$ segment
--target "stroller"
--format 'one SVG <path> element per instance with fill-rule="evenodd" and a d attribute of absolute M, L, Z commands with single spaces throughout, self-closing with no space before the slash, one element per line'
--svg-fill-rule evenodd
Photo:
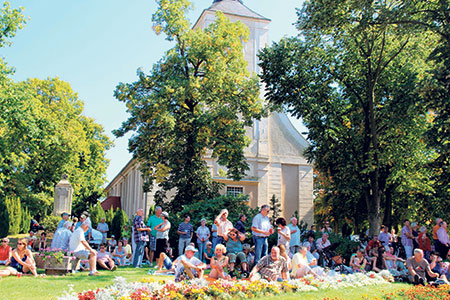
<path fill-rule="evenodd" d="M 35 233 L 39 231 L 40 230 L 45 230 L 44 227 L 39 224 L 35 219 L 31 219 L 30 226 L 30 231 L 33 231 Z"/>

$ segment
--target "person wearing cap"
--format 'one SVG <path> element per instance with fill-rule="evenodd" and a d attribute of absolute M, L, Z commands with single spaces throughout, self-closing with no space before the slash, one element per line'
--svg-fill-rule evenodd
<path fill-rule="evenodd" d="M 51 249 L 59 249 L 68 250 L 69 248 L 70 239 L 73 233 L 70 229 L 72 226 L 72 222 L 68 221 L 65 221 L 63 227 L 57 230 L 54 235 L 52 241 L 51 245 Z"/>
<path fill-rule="evenodd" d="M 4 239 L 3 237 L 0 247 L 0 265 L 3 265 L 8 266 L 10 263 L 12 253 L 12 249 L 11 248 L 8 244 L 9 242 L 9 240 L 6 236 Z"/>
<path fill-rule="evenodd" d="M 115 239 L 115 235 L 111 235 L 111 239 L 109 240 L 107 244 L 108 246 L 108 251 L 111 252 L 115 249 L 117 245 L 117 241 Z"/>
<path fill-rule="evenodd" d="M 107 240 L 107 232 L 109 231 L 109 227 L 107 223 L 105 218 L 102 218 L 100 223 L 98 224 L 97 229 L 97 230 L 101 232 L 103 237 L 102 238 L 102 244 L 106 244 Z"/>
<path fill-rule="evenodd" d="M 168 247 L 169 233 L 171 226 L 171 224 L 168 219 L 168 213 L 164 211 L 160 215 L 162 222 L 154 227 L 154 229 L 156 232 L 156 246 L 154 256 L 155 254 L 155 258 L 158 262 L 159 256 L 160 258 L 161 253 L 165 253 Z"/>
<path fill-rule="evenodd" d="M 204 257 L 204 253 L 206 249 L 206 244 L 209 240 L 210 236 L 210 231 L 208 227 L 206 225 L 206 219 L 202 217 L 201 221 L 201 225 L 197 228 L 196 232 L 198 249 L 199 249 L 199 253 L 198 257 L 204 262 L 205 262 Z"/>
<path fill-rule="evenodd" d="M 90 226 L 90 222 L 85 220 L 78 229 L 74 232 L 70 238 L 69 247 L 69 251 L 73 252 L 73 256 L 82 259 L 89 259 L 89 271 L 90 269 L 89 276 L 95 276 L 100 274 L 96 271 L 97 251 L 91 248 L 89 244 L 85 239 L 84 233 L 88 230 Z"/>
<path fill-rule="evenodd" d="M 69 220 L 69 214 L 65 212 L 64 211 L 61 215 L 61 219 L 62 218 L 58 224 L 57 229 L 63 228 L 65 222 Z"/>
<path fill-rule="evenodd" d="M 204 271 L 206 268 L 206 264 L 202 262 L 197 258 L 196 259 L 195 254 L 198 250 L 192 245 L 188 245 L 185 250 L 185 254 L 181 255 L 177 260 L 178 262 L 175 266 L 175 282 L 179 282 L 187 279 L 202 278 Z"/>

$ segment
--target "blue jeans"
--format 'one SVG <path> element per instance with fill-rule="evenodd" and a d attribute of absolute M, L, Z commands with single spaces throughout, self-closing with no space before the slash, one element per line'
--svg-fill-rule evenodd
<path fill-rule="evenodd" d="M 404 246 L 405 251 L 406 255 L 406 258 L 408 258 L 412 256 L 413 254 L 413 246 Z"/>
<path fill-rule="evenodd" d="M 207 241 L 203 242 L 202 242 L 199 240 L 197 240 L 198 250 L 199 258 L 203 263 L 205 260 L 203 252 L 204 254 L 206 250 L 206 245 Z"/>
<path fill-rule="evenodd" d="M 178 248 L 178 252 L 179 256 L 183 255 L 184 254 L 184 250 L 189 244 L 191 240 L 190 238 L 185 239 L 181 238 L 179 240 Z"/>
<path fill-rule="evenodd" d="M 136 241 L 136 249 L 134 254 L 133 263 L 133 267 L 137 267 L 142 265 L 142 261 L 144 253 L 144 249 L 146 242 L 142 241 L 138 241 L 137 243 Z"/>
<path fill-rule="evenodd" d="M 255 259 L 254 264 L 256 265 L 260 259 L 262 257 L 267 255 L 268 253 L 268 238 L 266 237 L 262 237 L 254 236 L 253 239 L 254 239 L 255 249 Z"/>

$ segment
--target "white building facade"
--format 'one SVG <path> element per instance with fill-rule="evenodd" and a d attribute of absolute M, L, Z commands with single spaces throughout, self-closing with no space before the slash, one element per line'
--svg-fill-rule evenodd
<path fill-rule="evenodd" d="M 307 162 L 303 155 L 304 150 L 308 147 L 307 141 L 293 126 L 285 114 L 273 113 L 268 117 L 254 123 L 253 128 L 248 128 L 247 133 L 251 140 L 251 144 L 245 150 L 245 156 L 250 168 L 244 179 L 238 182 L 233 181 L 223 176 L 225 168 L 209 157 L 204 157 L 214 180 L 226 184 L 222 193 L 236 194 L 243 193 L 249 195 L 251 207 L 259 207 L 264 204 L 268 204 L 270 199 L 273 195 L 281 201 L 282 215 L 288 219 L 297 211 L 299 219 L 311 225 L 313 221 L 313 166 Z M 248 68 L 251 73 L 259 73 L 257 53 L 267 45 L 270 20 L 260 15 L 248 8 L 239 0 L 215 0 L 209 8 L 205 9 L 195 24 L 193 28 L 204 28 L 214 21 L 216 11 L 222 11 L 231 21 L 240 21 L 249 27 L 250 34 L 249 39 L 244 46 L 244 56 L 248 63 Z M 146 212 L 153 203 L 153 193 L 144 193 L 142 188 L 143 182 L 136 160 L 131 160 L 111 182 L 105 189 L 107 197 L 120 197 L 120 205 L 130 217 L 139 208 L 144 208 Z M 263 98 L 263 91 L 261 91 L 261 98 Z"/>

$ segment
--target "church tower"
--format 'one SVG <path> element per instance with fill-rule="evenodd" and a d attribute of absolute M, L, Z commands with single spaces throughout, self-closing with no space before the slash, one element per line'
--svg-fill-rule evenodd
<path fill-rule="evenodd" d="M 245 153 L 250 169 L 245 178 L 237 183 L 223 177 L 223 168 L 210 158 L 206 159 L 215 180 L 224 183 L 226 187 L 225 193 L 237 193 L 242 192 L 250 195 L 250 204 L 254 207 L 269 203 L 270 198 L 274 195 L 281 201 L 284 218 L 290 218 L 296 210 L 300 219 L 309 224 L 313 224 L 313 176 L 312 165 L 307 162 L 303 156 L 303 152 L 309 144 L 293 126 L 285 114 L 274 113 L 260 121 L 255 120 L 253 127 L 247 130 L 247 134 L 251 139 L 251 143 Z M 214 21 L 216 12 L 221 11 L 232 21 L 240 21 L 248 27 L 250 33 L 248 41 L 244 45 L 244 57 L 248 63 L 248 72 L 260 74 L 257 53 L 268 44 L 269 27 L 271 20 L 261 15 L 244 5 L 242 0 L 214 0 L 211 6 L 204 10 L 193 28 L 204 28 Z M 264 93 L 262 89 L 259 96 L 264 99 Z"/>

